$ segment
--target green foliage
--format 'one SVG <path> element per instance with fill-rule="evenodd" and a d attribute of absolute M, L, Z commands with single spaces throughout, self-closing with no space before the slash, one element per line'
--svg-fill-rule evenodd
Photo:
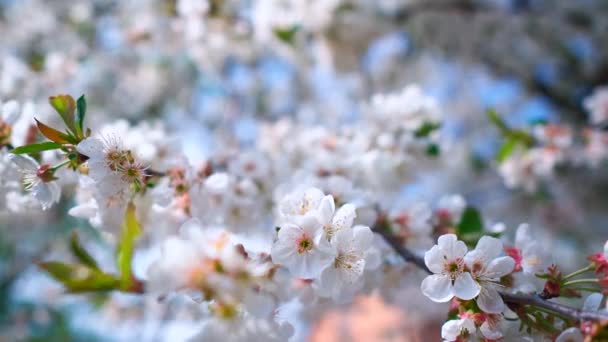
<path fill-rule="evenodd" d="M 74 114 L 76 106 L 74 99 L 69 95 L 57 95 L 49 97 L 49 102 L 54 109 L 55 109 L 62 119 L 66 125 L 66 126 L 72 133 L 77 134 L 75 123 L 75 118 Z"/>
<path fill-rule="evenodd" d="M 418 138 L 423 138 L 428 136 L 433 132 L 440 128 L 442 126 L 438 123 L 428 122 L 426 122 L 414 132 L 415 137 Z"/>
<path fill-rule="evenodd" d="M 120 281 L 113 275 L 82 265 L 72 265 L 60 262 L 50 261 L 37 264 L 57 281 L 61 282 L 68 291 L 73 293 L 101 291 L 108 291 L 118 288 Z"/>
<path fill-rule="evenodd" d="M 487 235 L 495 237 L 500 235 L 496 233 L 489 233 L 485 231 L 483 219 L 479 211 L 476 208 L 468 206 L 464 211 L 459 222 L 456 227 L 456 233 L 459 239 L 465 242 L 468 246 L 472 247 L 476 245 L 479 240 L 482 236 Z"/>
<path fill-rule="evenodd" d="M 478 210 L 472 207 L 467 207 L 464 211 L 462 215 L 461 219 L 456 228 L 459 235 L 478 234 L 482 232 L 484 228 L 482 219 L 481 215 Z"/>
<path fill-rule="evenodd" d="M 85 96 L 81 95 L 78 99 L 76 103 L 77 107 L 76 118 L 76 127 L 80 136 L 82 136 L 84 131 L 84 121 L 86 113 L 87 104 L 86 103 Z"/>
<path fill-rule="evenodd" d="M 60 144 L 52 141 L 50 142 L 35 143 L 28 145 L 21 146 L 11 150 L 11 153 L 16 154 L 32 154 L 44 151 L 51 150 L 59 149 L 63 146 Z"/>
<path fill-rule="evenodd" d="M 74 231 L 70 238 L 70 249 L 75 257 L 83 264 L 93 269 L 99 270 L 98 264 L 95 260 L 86 250 L 81 244 L 78 236 Z"/>
<path fill-rule="evenodd" d="M 435 157 L 439 156 L 440 152 L 440 149 L 438 145 L 436 144 L 431 144 L 427 146 L 426 153 L 428 156 Z"/>
<path fill-rule="evenodd" d="M 531 147 L 534 143 L 534 138 L 528 133 L 522 130 L 514 129 L 508 126 L 506 123 L 498 114 L 494 109 L 487 109 L 486 114 L 489 119 L 500 132 L 505 140 L 498 152 L 495 159 L 500 163 L 507 159 L 514 152 L 520 147 L 525 149 Z"/>
<path fill-rule="evenodd" d="M 296 33 L 299 31 L 300 27 L 296 25 L 293 26 L 289 28 L 278 28 L 274 30 L 274 33 L 277 38 L 284 42 L 289 44 L 293 44 L 294 42 Z"/>
<path fill-rule="evenodd" d="M 141 228 L 139 223 L 137 220 L 135 206 L 131 201 L 128 206 L 124 219 L 122 229 L 122 235 L 118 247 L 116 258 L 117 264 L 120 274 L 120 283 L 121 289 L 126 290 L 130 289 L 134 284 L 134 280 L 132 268 L 132 260 L 134 252 L 135 242 L 141 233 Z"/>
<path fill-rule="evenodd" d="M 133 203 L 129 203 L 124 219 L 122 235 L 117 247 L 116 256 L 119 271 L 118 275 L 107 273 L 101 270 L 95 260 L 86 250 L 74 232 L 70 239 L 70 249 L 80 264 L 70 264 L 54 261 L 42 262 L 37 265 L 53 278 L 62 283 L 68 292 L 76 293 L 95 292 L 104 292 L 114 290 L 129 292 L 142 292 L 142 283 L 133 276 L 132 261 L 134 253 L 135 242 L 141 233 L 141 227 L 135 216 L 135 207 Z"/>

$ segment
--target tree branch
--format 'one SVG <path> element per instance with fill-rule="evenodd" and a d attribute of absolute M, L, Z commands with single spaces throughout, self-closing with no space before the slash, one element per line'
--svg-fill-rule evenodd
<path fill-rule="evenodd" d="M 608 321 L 608 314 L 604 313 L 589 311 L 585 311 L 567 306 L 547 300 L 545 300 L 536 294 L 514 294 L 500 291 L 500 293 L 505 303 L 512 309 L 522 306 L 534 306 L 546 309 L 576 321 Z M 377 233 L 382 236 L 387 243 L 407 262 L 412 263 L 429 274 L 433 274 L 426 265 L 423 258 L 415 254 L 406 248 L 397 237 L 390 233 L 383 224 L 378 224 L 372 229 Z"/>

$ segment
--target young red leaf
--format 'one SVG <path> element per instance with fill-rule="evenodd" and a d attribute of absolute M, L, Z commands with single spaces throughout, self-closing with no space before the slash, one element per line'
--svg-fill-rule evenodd
<path fill-rule="evenodd" d="M 35 119 L 37 126 L 39 130 L 44 136 L 50 140 L 60 144 L 64 144 L 73 143 L 74 139 L 67 134 L 59 131 L 42 123 L 36 119 Z"/>

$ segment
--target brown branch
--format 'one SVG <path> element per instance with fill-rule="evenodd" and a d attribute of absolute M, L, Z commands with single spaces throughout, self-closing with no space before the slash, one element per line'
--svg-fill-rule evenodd
<path fill-rule="evenodd" d="M 545 309 L 577 321 L 604 321 L 608 322 L 608 314 L 604 313 L 589 311 L 585 311 L 567 306 L 547 300 L 542 299 L 538 294 L 515 294 L 504 292 L 500 292 L 505 303 L 512 309 L 523 306 L 533 306 Z M 397 237 L 390 233 L 384 224 L 378 224 L 372 229 L 377 233 L 382 236 L 385 240 L 406 262 L 410 262 L 414 264 L 429 274 L 433 274 L 426 265 L 423 258 L 415 254 L 406 248 Z"/>

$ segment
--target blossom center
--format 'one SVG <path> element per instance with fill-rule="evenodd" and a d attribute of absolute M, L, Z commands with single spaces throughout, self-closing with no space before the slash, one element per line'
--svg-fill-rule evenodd
<path fill-rule="evenodd" d="M 313 248 L 313 244 L 312 240 L 309 236 L 305 235 L 302 235 L 297 241 L 297 249 L 299 254 L 302 254 L 309 251 Z"/>
<path fill-rule="evenodd" d="M 455 280 L 457 276 L 464 272 L 465 264 L 463 259 L 462 258 L 458 258 L 446 262 L 445 264 L 444 262 L 444 273 L 448 275 L 452 280 Z"/>

